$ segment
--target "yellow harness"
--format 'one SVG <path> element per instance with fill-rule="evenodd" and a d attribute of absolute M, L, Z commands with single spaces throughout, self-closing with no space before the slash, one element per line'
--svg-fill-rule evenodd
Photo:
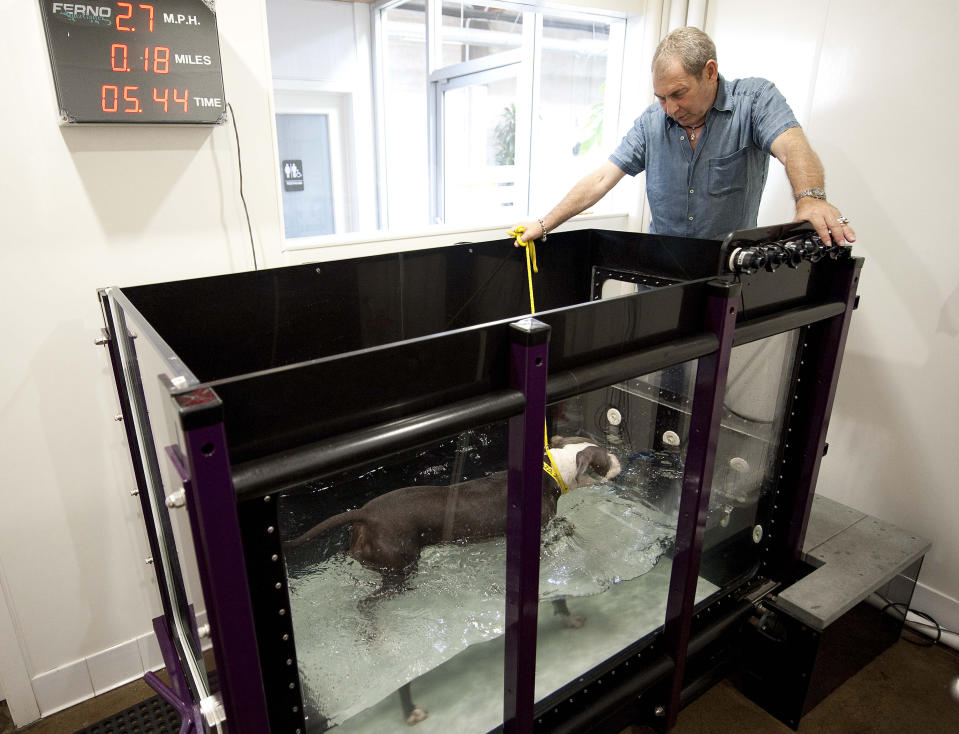
<path fill-rule="evenodd" d="M 523 247 L 526 252 L 526 264 L 531 313 L 535 313 L 532 273 L 538 273 L 534 241 L 524 242 L 521 237 L 525 230 L 521 225 L 512 230 L 508 231 L 508 235 L 515 238 L 517 245 Z M 544 423 L 544 448 L 548 461 L 544 461 L 543 470 L 552 477 L 559 487 L 562 494 L 566 494 L 569 490 L 555 464 L 549 448 L 548 429 Z"/>

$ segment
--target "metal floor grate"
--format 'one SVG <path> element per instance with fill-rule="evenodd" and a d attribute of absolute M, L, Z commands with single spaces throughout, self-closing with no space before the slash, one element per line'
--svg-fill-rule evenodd
<path fill-rule="evenodd" d="M 181 726 L 181 718 L 174 708 L 158 696 L 156 696 L 108 717 L 99 722 L 78 731 L 74 734 L 178 734 Z"/>

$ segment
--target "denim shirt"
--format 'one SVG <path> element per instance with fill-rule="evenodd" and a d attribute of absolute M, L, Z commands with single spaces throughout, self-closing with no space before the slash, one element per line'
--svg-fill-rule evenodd
<path fill-rule="evenodd" d="M 721 240 L 729 232 L 756 226 L 759 206 L 768 171 L 771 144 L 783 131 L 799 125 L 785 99 L 772 82 L 758 77 L 728 81 L 719 75 L 716 100 L 707 113 L 705 128 L 694 151 L 687 139 L 688 133 L 663 111 L 658 102 L 650 106 L 636 121 L 609 160 L 626 173 L 633 176 L 645 170 L 647 194 L 652 214 L 651 233 Z"/>

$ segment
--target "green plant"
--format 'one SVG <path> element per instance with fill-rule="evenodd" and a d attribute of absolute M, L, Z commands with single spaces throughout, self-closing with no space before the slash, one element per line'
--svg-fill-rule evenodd
<path fill-rule="evenodd" d="M 514 165 L 515 159 L 515 144 L 516 110 L 515 104 L 511 103 L 502 112 L 493 132 L 494 140 L 494 159 L 496 165 Z"/>

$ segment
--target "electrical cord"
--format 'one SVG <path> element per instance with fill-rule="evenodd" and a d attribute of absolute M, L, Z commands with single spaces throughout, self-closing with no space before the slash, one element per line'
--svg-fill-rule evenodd
<path fill-rule="evenodd" d="M 881 614 L 885 613 L 887 609 L 892 608 L 897 609 L 901 608 L 905 610 L 903 614 L 903 620 L 904 626 L 913 627 L 923 627 L 936 630 L 936 638 L 922 637 L 921 641 L 904 637 L 903 639 L 915 645 L 923 647 L 931 647 L 941 642 L 943 632 L 951 634 L 958 634 L 953 631 L 942 626 L 929 614 L 912 608 L 903 602 L 892 602 L 880 595 L 876 594 L 885 604 L 881 610 Z M 909 613 L 926 620 L 932 624 L 914 621 L 906 621 Z"/>
<path fill-rule="evenodd" d="M 235 117 L 235 113 L 231 105 L 228 101 L 226 106 L 229 111 L 235 137 L 237 153 L 237 159 L 239 179 L 239 191 L 247 223 L 251 249 L 253 260 L 254 270 L 259 270 L 258 265 L 252 228 L 248 206 L 245 197 L 243 185 L 243 176 L 241 150 L 240 142 Z"/>

